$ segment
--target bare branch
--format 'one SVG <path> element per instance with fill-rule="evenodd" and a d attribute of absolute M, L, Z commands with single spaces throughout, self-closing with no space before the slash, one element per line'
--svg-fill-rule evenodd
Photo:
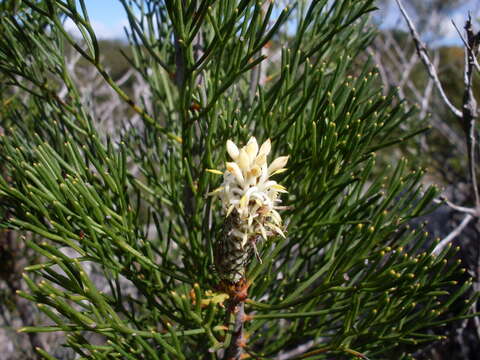
<path fill-rule="evenodd" d="M 470 46 L 459 29 L 456 24 L 452 18 L 452 23 L 454 26 L 456 30 L 464 45 L 468 51 L 473 52 L 473 51 L 470 47 Z M 479 71 L 480 73 L 480 63 L 479 65 L 478 60 L 475 55 L 472 59 L 474 65 L 478 72 Z"/>
<path fill-rule="evenodd" d="M 311 340 L 301 345 L 300 345 L 293 349 L 285 352 L 280 353 L 275 359 L 276 360 L 285 360 L 295 358 L 295 357 L 304 353 L 311 349 L 312 347 L 319 343 L 319 341 Z"/>
<path fill-rule="evenodd" d="M 430 77 L 428 81 L 421 99 L 419 99 L 420 104 L 420 108 L 421 110 L 419 115 L 422 120 L 426 117 L 430 102 L 434 83 L 432 79 Z M 435 52 L 434 62 L 434 66 L 438 66 L 439 58 L 439 52 Z"/>
<path fill-rule="evenodd" d="M 419 35 L 414 25 L 403 6 L 401 0 L 396 0 L 398 6 L 409 28 L 411 34 L 414 40 L 417 52 L 425 66 L 429 75 L 433 80 L 437 89 L 441 95 L 442 99 L 447 106 L 452 112 L 456 117 L 462 118 L 463 113 L 452 104 L 448 98 L 439 79 L 437 71 L 435 67 L 429 57 L 427 49 L 425 45 L 421 40 Z"/>
<path fill-rule="evenodd" d="M 431 254 L 436 256 L 440 254 L 446 246 L 458 236 L 474 217 L 470 214 L 467 214 L 462 221 L 450 234 L 440 241 L 440 243 L 436 246 L 432 252 L 433 253 Z"/>
<path fill-rule="evenodd" d="M 239 360 L 243 354 L 244 340 L 244 326 L 245 318 L 244 305 L 243 301 L 236 306 L 234 306 L 235 316 L 235 322 L 231 341 L 230 345 L 226 351 L 224 357 L 225 360 Z"/>
<path fill-rule="evenodd" d="M 477 133 L 475 124 L 477 117 L 477 105 L 475 97 L 473 93 L 473 80 L 474 60 L 476 55 L 477 41 L 477 37 L 474 33 L 472 27 L 470 14 L 465 25 L 467 36 L 468 45 L 465 50 L 465 67 L 464 74 L 465 92 L 464 90 L 462 113 L 463 125 L 467 142 L 467 146 L 469 158 L 469 170 L 472 181 L 472 184 L 474 192 L 476 209 L 480 209 L 480 196 L 478 188 L 476 169 L 476 161 L 475 156 L 477 151 L 476 146 Z"/>
<path fill-rule="evenodd" d="M 473 216 L 478 216 L 478 213 L 476 209 L 472 208 L 465 207 L 457 205 L 451 202 L 446 198 L 444 197 L 439 198 L 441 199 L 435 199 L 434 202 L 439 203 L 445 202 L 449 207 L 456 211 L 457 211 L 472 215 Z"/>

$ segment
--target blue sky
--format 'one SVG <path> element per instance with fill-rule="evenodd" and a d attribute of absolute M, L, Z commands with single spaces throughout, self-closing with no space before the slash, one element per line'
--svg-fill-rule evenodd
<path fill-rule="evenodd" d="M 115 26 L 125 18 L 124 8 L 118 0 L 84 0 L 87 7 L 90 17 L 99 21 L 103 23 L 108 26 Z"/>
<path fill-rule="evenodd" d="M 127 23 L 126 16 L 122 4 L 117 0 L 85 0 L 86 7 L 92 24 L 98 37 L 102 38 L 112 39 L 125 38 L 123 28 Z M 66 25 L 70 31 L 75 32 L 74 26 L 72 22 L 68 21 Z"/>
<path fill-rule="evenodd" d="M 122 6 L 118 0 L 85 0 L 91 21 L 98 37 L 112 39 L 124 38 L 124 34 L 123 27 L 128 23 Z M 399 18 L 399 14 L 394 0 L 389 0 L 385 8 L 381 9 L 377 14 L 383 19 L 384 27 L 399 26 L 404 29 L 404 24 L 403 20 Z M 459 44 L 458 35 L 450 21 L 445 21 L 441 28 L 442 44 Z M 478 0 L 471 0 L 468 4 L 455 13 L 451 14 L 451 18 L 461 27 L 464 22 L 466 12 L 469 10 L 477 14 L 480 8 Z M 72 22 L 66 25 L 72 27 L 70 30 L 74 31 Z"/>
<path fill-rule="evenodd" d="M 452 19 L 456 23 L 459 29 L 462 29 L 467 17 L 468 12 L 470 11 L 475 25 L 475 20 L 478 20 L 480 16 L 480 0 L 469 0 L 462 6 L 456 9 L 446 17 L 442 19 L 438 32 L 429 34 L 423 36 L 423 40 L 428 42 L 430 38 L 429 35 L 434 39 L 434 45 L 461 45 L 462 43 L 456 30 L 452 23 Z M 398 10 L 397 3 L 393 0 L 389 0 L 387 4 L 377 12 L 376 16 L 381 19 L 383 23 L 382 28 L 399 28 L 407 31 L 408 29 L 403 18 Z M 417 20 L 410 11 L 409 14 L 414 22 Z M 480 23 L 476 22 L 477 28 Z M 416 0 L 420 2 L 424 0 Z"/>

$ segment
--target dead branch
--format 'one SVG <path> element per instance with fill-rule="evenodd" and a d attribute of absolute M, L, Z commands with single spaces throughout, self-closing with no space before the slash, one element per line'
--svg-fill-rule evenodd
<path fill-rule="evenodd" d="M 401 0 L 396 0 L 398 6 L 403 16 L 406 21 L 415 44 L 418 54 L 425 66 L 429 75 L 433 80 L 435 85 L 441 96 L 444 102 L 454 115 L 460 118 L 463 116 L 462 112 L 453 105 L 448 98 L 439 79 L 437 71 L 431 60 L 425 45 L 421 40 L 419 35 L 414 25 L 403 6 Z"/>
<path fill-rule="evenodd" d="M 465 62 L 464 79 L 465 89 L 463 98 L 462 117 L 465 134 L 467 142 L 467 146 L 469 158 L 469 170 L 475 197 L 475 203 L 477 210 L 480 208 L 480 196 L 478 188 L 476 172 L 476 163 L 475 156 L 477 151 L 476 148 L 476 140 L 477 136 L 476 132 L 477 104 L 473 92 L 473 78 L 474 62 L 478 48 L 478 42 L 477 35 L 474 35 L 470 14 L 464 27 L 467 35 L 468 46 L 465 47 Z"/>
<path fill-rule="evenodd" d="M 461 233 L 474 217 L 470 214 L 467 214 L 459 225 L 443 239 L 437 245 L 432 252 L 432 255 L 438 256 L 444 249 L 447 245 L 451 243 L 457 236 L 461 234 Z"/>

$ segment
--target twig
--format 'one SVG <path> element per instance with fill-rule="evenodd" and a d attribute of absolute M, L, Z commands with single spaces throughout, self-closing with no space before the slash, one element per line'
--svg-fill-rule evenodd
<path fill-rule="evenodd" d="M 359 352 L 352 349 L 346 348 L 337 348 L 325 347 L 327 348 L 316 349 L 318 350 L 313 350 L 307 353 L 301 354 L 301 355 L 297 357 L 291 358 L 291 360 L 296 360 L 307 359 L 315 355 L 331 352 L 340 352 L 347 353 L 356 357 L 357 358 L 365 360 L 369 360 L 369 358 L 365 355 Z"/>
<path fill-rule="evenodd" d="M 231 342 L 228 348 L 225 353 L 224 360 L 238 360 L 242 357 L 244 342 L 243 333 L 245 317 L 244 306 L 244 302 L 242 301 L 231 311 L 236 311 L 235 318 L 235 322 Z"/>
<path fill-rule="evenodd" d="M 275 359 L 276 360 L 285 360 L 293 358 L 306 352 L 314 346 L 318 344 L 319 342 L 320 341 L 311 340 L 301 345 L 300 345 L 293 349 L 285 352 L 280 353 Z"/>
<path fill-rule="evenodd" d="M 429 106 L 430 100 L 431 102 L 431 97 L 433 86 L 433 81 L 430 77 L 429 80 L 425 88 L 425 90 L 423 96 L 420 100 L 420 118 L 423 119 L 426 117 Z M 437 52 L 435 53 L 434 62 L 434 66 L 437 66 L 439 61 L 439 53 Z"/>
<path fill-rule="evenodd" d="M 436 256 L 440 254 L 446 246 L 458 236 L 474 217 L 470 214 L 467 214 L 462 221 L 450 234 L 440 241 L 440 243 L 436 246 L 432 252 L 433 253 L 431 254 Z"/>
<path fill-rule="evenodd" d="M 417 63 L 417 54 L 414 54 L 410 59 L 408 63 L 405 64 L 404 69 L 402 73 L 401 79 L 398 85 L 399 87 L 403 87 L 409 78 L 411 73 L 411 72 Z"/>
<path fill-rule="evenodd" d="M 445 202 L 448 206 L 454 210 L 468 214 L 472 215 L 473 216 L 478 216 L 476 209 L 467 207 L 460 206 L 453 203 L 446 198 L 442 196 L 440 199 L 435 199 L 434 202 L 439 203 Z"/>
<path fill-rule="evenodd" d="M 476 150 L 476 128 L 475 124 L 477 116 L 477 104 L 473 92 L 473 74 L 475 53 L 473 49 L 476 47 L 477 40 L 472 28 L 471 18 L 469 14 L 465 27 L 467 35 L 468 45 L 465 50 L 466 52 L 464 76 L 465 89 L 463 99 L 462 116 L 464 129 L 467 142 L 467 147 L 469 158 L 469 170 L 472 181 L 472 185 L 474 190 L 475 200 L 475 204 L 477 211 L 480 207 L 480 197 L 477 180 L 476 171 L 476 162 L 475 158 Z"/>
<path fill-rule="evenodd" d="M 468 51 L 473 52 L 468 43 L 459 29 L 453 19 L 451 21 L 455 28 L 464 45 Z M 473 63 L 476 69 L 480 72 L 480 64 L 479 64 L 477 59 L 476 56 L 473 56 Z"/>
<path fill-rule="evenodd" d="M 464 114 L 452 104 L 448 98 L 439 79 L 437 71 L 435 67 L 429 57 L 427 49 L 425 45 L 421 40 L 419 35 L 414 25 L 403 6 L 401 0 L 396 0 L 398 6 L 406 22 L 415 43 L 416 48 L 417 52 L 425 66 L 430 77 L 433 79 L 434 83 L 442 98 L 442 99 L 455 116 L 462 118 Z"/>
<path fill-rule="evenodd" d="M 461 350 L 461 358 L 467 359 L 468 357 L 468 352 L 469 354 L 468 348 L 465 343 L 463 334 L 468 324 L 468 319 L 464 319 L 458 329 L 456 329 L 456 338 Z"/>
<path fill-rule="evenodd" d="M 227 320 L 230 328 L 233 314 L 235 318 L 235 321 L 232 329 L 228 331 L 231 332 L 231 338 L 228 346 L 224 353 L 223 360 L 241 360 L 246 344 L 246 339 L 244 335 L 244 323 L 249 319 L 245 314 L 244 304 L 248 297 L 248 288 L 250 284 L 244 277 L 235 283 L 221 280 L 219 287 L 226 293 L 230 295 L 230 297 L 227 314 Z M 246 271 L 244 267 L 242 271 Z"/>

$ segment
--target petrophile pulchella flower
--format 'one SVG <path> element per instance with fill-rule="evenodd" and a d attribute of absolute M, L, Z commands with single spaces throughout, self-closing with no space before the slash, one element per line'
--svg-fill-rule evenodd
<path fill-rule="evenodd" d="M 268 138 L 259 148 L 256 137 L 251 137 L 247 144 L 240 149 L 231 141 L 227 141 L 227 151 L 232 161 L 226 163 L 226 168 L 223 173 L 223 184 L 211 193 L 220 197 L 225 215 L 224 229 L 221 239 L 218 239 L 215 248 L 215 258 L 217 270 L 222 278 L 235 283 L 243 277 L 245 268 L 252 254 L 257 253 L 256 242 L 262 238 L 266 240 L 269 236 L 277 235 L 284 236 L 281 217 L 277 210 L 281 208 L 279 194 L 287 192 L 285 187 L 270 179 L 271 176 L 286 171 L 285 166 L 288 160 L 288 156 L 280 156 L 268 165 L 267 158 L 271 149 L 271 143 Z M 222 174 L 217 170 L 213 170 L 214 173 Z"/>

